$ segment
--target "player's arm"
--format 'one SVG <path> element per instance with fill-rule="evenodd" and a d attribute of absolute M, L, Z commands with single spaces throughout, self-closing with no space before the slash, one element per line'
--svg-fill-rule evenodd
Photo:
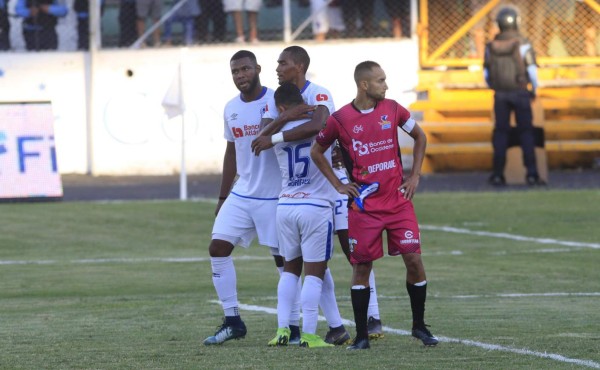
<path fill-rule="evenodd" d="M 276 119 L 264 118 L 261 121 L 261 131 L 257 137 L 252 141 L 251 146 L 253 152 L 257 155 L 259 155 L 261 151 L 269 149 L 274 145 L 281 136 L 279 135 L 273 138 L 273 135 L 277 134 L 286 123 L 292 121 L 303 119 L 312 117 L 308 113 L 315 111 L 316 106 L 313 106 L 304 104 L 300 104 L 283 111 Z M 306 136 L 295 140 L 303 139 L 311 136 Z M 290 140 L 282 140 L 285 141 L 292 141 Z"/>
<path fill-rule="evenodd" d="M 315 141 L 311 148 L 311 158 L 315 164 L 326 178 L 339 193 L 354 197 L 359 196 L 359 193 L 357 189 L 357 185 L 353 183 L 343 184 L 333 171 L 330 161 L 325 157 L 324 153 L 328 148 L 321 145 Z"/>
<path fill-rule="evenodd" d="M 419 125 L 416 122 L 409 134 L 414 139 L 413 154 L 413 163 L 411 171 L 407 177 L 405 177 L 400 189 L 400 191 L 404 190 L 404 198 L 410 200 L 413 198 L 419 183 L 422 165 L 424 159 L 427 140 L 425 133 Z"/>
<path fill-rule="evenodd" d="M 215 212 L 215 215 L 217 215 L 223 203 L 229 194 L 235 179 L 237 173 L 236 160 L 236 154 L 235 143 L 228 140 L 223 162 L 221 184 L 219 194 L 219 198 Z"/>

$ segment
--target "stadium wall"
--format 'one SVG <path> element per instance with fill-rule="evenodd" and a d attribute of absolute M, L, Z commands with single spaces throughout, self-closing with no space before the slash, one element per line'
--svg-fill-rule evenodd
<path fill-rule="evenodd" d="M 183 67 L 183 93 L 185 104 L 186 168 L 189 173 L 207 174 L 220 172 L 225 145 L 222 114 L 224 104 L 238 93 L 232 82 L 229 69 L 229 59 L 241 46 L 223 45 L 194 47 L 181 50 L 174 48 L 131 50 L 103 50 L 94 54 L 78 52 L 20 53 L 0 53 L 0 102 L 52 101 L 55 129 L 55 141 L 60 173 L 89 173 L 95 175 L 159 175 L 179 173 L 181 160 L 181 118 L 168 119 L 161 104 L 165 94 L 177 73 L 179 62 Z M 416 42 L 410 40 L 394 41 L 381 39 L 358 42 L 298 43 L 309 51 L 311 58 L 308 79 L 329 88 L 338 107 L 350 102 L 356 93 L 352 72 L 356 64 L 365 60 L 373 60 L 381 64 L 386 72 L 390 89 L 387 96 L 397 100 L 407 106 L 415 100 L 414 88 L 417 84 L 418 58 Z M 275 88 L 278 84 L 275 72 L 277 58 L 286 43 L 265 43 L 246 47 L 255 53 L 262 68 L 261 80 L 264 85 Z"/>

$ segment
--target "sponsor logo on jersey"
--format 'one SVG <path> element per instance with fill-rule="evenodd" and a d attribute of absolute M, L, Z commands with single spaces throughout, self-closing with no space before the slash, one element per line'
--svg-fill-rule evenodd
<path fill-rule="evenodd" d="M 283 194 L 279 197 L 286 198 L 291 198 L 296 199 L 309 198 L 311 194 L 310 193 L 302 192 L 295 192 L 297 193 L 289 194 Z"/>
<path fill-rule="evenodd" d="M 317 94 L 316 97 L 316 101 L 328 101 L 329 99 L 328 95 L 326 94 Z"/>
<path fill-rule="evenodd" d="M 391 128 L 391 121 L 388 120 L 388 115 L 383 115 L 381 116 L 381 120 L 379 123 L 380 125 L 382 130 L 389 129 Z"/>
<path fill-rule="evenodd" d="M 382 162 L 372 165 L 368 166 L 368 171 L 369 173 L 373 173 L 381 171 L 385 171 L 391 169 L 396 168 L 396 164 L 395 160 L 390 160 L 388 161 Z"/>
<path fill-rule="evenodd" d="M 358 243 L 358 241 L 357 240 L 353 238 L 349 238 L 349 247 L 350 253 L 352 253 L 354 252 L 354 248 Z"/>
<path fill-rule="evenodd" d="M 401 244 L 419 244 L 420 242 L 418 236 L 416 239 L 412 230 L 406 230 L 404 234 L 405 239 L 401 240 L 400 243 Z"/>
<path fill-rule="evenodd" d="M 287 185 L 288 186 L 297 186 L 306 185 L 311 183 L 309 178 L 294 178 L 290 179 Z"/>
<path fill-rule="evenodd" d="M 363 132 L 363 126 L 361 125 L 356 125 L 353 127 L 353 131 L 356 135 L 357 134 L 361 132 Z"/>
<path fill-rule="evenodd" d="M 370 173 L 367 168 L 363 167 L 360 171 L 359 174 L 363 177 L 367 177 Z"/>
<path fill-rule="evenodd" d="M 352 146 L 354 151 L 358 151 L 359 156 L 361 156 L 365 155 L 369 153 L 369 148 L 367 144 L 363 144 L 361 141 L 355 140 L 353 137 L 352 139 Z"/>
<path fill-rule="evenodd" d="M 232 127 L 231 129 L 233 134 L 235 138 L 240 138 L 246 136 L 255 136 L 259 133 L 260 129 L 260 124 L 248 124 L 250 125 L 245 125 L 238 127 Z"/>

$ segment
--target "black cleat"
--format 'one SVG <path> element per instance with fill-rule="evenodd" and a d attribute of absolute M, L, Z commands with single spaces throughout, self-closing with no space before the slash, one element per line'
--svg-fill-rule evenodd
<path fill-rule="evenodd" d="M 369 349 L 370 347 L 369 339 L 367 338 L 360 338 L 362 339 L 355 338 L 351 345 L 346 348 L 348 350 L 360 350 Z"/>
<path fill-rule="evenodd" d="M 542 180 L 540 179 L 538 175 L 530 175 L 526 176 L 526 181 L 527 185 L 532 186 L 544 186 L 547 184 Z"/>
<path fill-rule="evenodd" d="M 247 332 L 244 322 L 240 320 L 239 324 L 233 325 L 228 323 L 224 320 L 223 324 L 218 327 L 214 335 L 208 337 L 203 341 L 204 345 L 216 345 L 224 343 L 226 341 L 233 339 L 239 339 L 244 338 Z"/>
<path fill-rule="evenodd" d="M 412 330 L 412 336 L 417 339 L 421 340 L 425 346 L 436 346 L 439 342 L 437 338 L 431 334 L 431 332 L 426 328 L 427 324 L 422 326 L 414 327 Z"/>
<path fill-rule="evenodd" d="M 369 320 L 368 321 L 367 326 L 369 339 L 376 339 L 383 338 L 384 336 L 382 327 L 382 323 L 380 319 L 376 319 L 372 316 L 367 319 Z"/>
<path fill-rule="evenodd" d="M 325 338 L 325 342 L 330 344 L 339 345 L 349 344 L 351 340 L 350 335 L 344 326 L 345 325 L 340 326 L 335 328 L 331 328 L 326 334 Z"/>

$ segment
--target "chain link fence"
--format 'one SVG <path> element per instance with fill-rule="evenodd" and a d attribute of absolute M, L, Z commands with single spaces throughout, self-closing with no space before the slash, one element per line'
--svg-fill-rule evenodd
<path fill-rule="evenodd" d="M 63 51 L 86 50 L 89 46 L 90 3 L 93 7 L 100 1 L 101 7 L 99 26 L 101 48 L 153 47 L 175 45 L 197 45 L 218 43 L 307 40 L 312 39 L 319 40 L 349 38 L 410 38 L 411 28 L 410 6 L 413 0 L 178 0 L 0 0 L 0 50 L 58 50 Z M 243 4 L 240 12 L 237 8 L 238 2 Z"/>
<path fill-rule="evenodd" d="M 495 20 L 496 14 L 502 7 L 509 6 L 516 8 L 521 18 L 519 28 L 522 34 L 530 39 L 538 56 L 551 63 L 600 63 L 600 39 L 597 34 L 600 23 L 600 6 L 596 0 L 479 0 L 430 0 L 420 2 L 421 20 L 420 35 L 421 49 L 421 61 L 423 66 L 448 65 L 464 65 L 470 59 L 483 57 L 485 43 L 493 39 L 498 32 Z"/>

